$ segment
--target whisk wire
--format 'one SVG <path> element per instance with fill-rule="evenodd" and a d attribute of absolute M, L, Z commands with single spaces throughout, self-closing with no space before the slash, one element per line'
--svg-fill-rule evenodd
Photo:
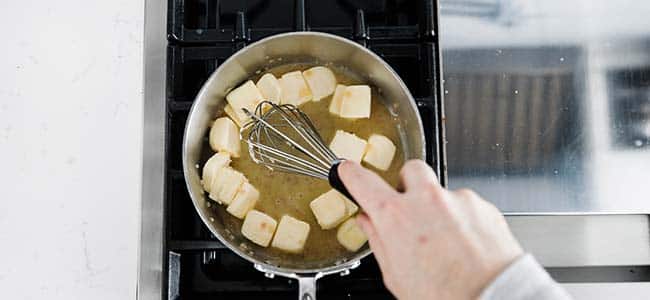
<path fill-rule="evenodd" d="M 339 158 L 327 147 L 318 131 L 307 115 L 295 106 L 288 104 L 279 105 L 268 101 L 263 101 L 255 107 L 254 112 L 244 109 L 245 113 L 252 119 L 240 129 L 240 137 L 247 143 L 250 156 L 253 161 L 270 169 L 328 180 L 329 184 L 348 198 L 353 199 L 340 178 L 337 167 L 345 160 Z"/>
<path fill-rule="evenodd" d="M 329 164 L 318 157 L 306 149 L 301 145 L 269 123 L 262 117 L 260 117 L 245 110 L 256 122 L 257 126 L 260 124 L 264 125 L 264 128 L 272 129 L 270 130 L 281 137 L 292 146 L 303 153 L 309 156 L 313 159 L 320 163 L 324 166 L 329 166 Z M 282 113 L 282 116 L 285 120 L 295 131 L 299 133 L 302 138 L 307 140 L 303 132 L 296 127 L 291 120 L 286 117 L 286 113 L 281 109 L 277 109 L 280 106 L 271 103 L 276 109 Z M 260 104 L 260 105 L 264 104 L 266 101 Z"/>
<path fill-rule="evenodd" d="M 279 105 L 268 101 L 264 101 L 255 108 L 254 112 L 243 110 L 252 119 L 243 126 L 240 132 L 241 137 L 248 145 L 250 156 L 254 162 L 263 165 L 269 169 L 305 175 L 322 179 L 327 179 L 333 161 L 337 159 L 336 155 L 325 145 L 322 138 L 308 116 L 293 105 L 287 104 Z"/>
<path fill-rule="evenodd" d="M 259 155 L 265 157 L 270 161 L 274 163 L 282 165 L 286 165 L 286 167 L 291 167 L 292 165 L 285 162 L 267 154 L 266 152 L 277 155 L 282 156 L 287 160 L 291 162 L 295 163 L 317 173 L 327 175 L 328 169 L 321 167 L 294 155 L 288 154 L 281 151 L 265 145 L 255 143 L 250 146 L 260 149 Z M 260 161 L 264 164 L 266 164 L 266 161 Z"/>
<path fill-rule="evenodd" d="M 304 127 L 305 122 L 311 126 L 311 122 L 303 118 L 304 114 L 296 113 L 300 111 L 298 111 L 295 106 L 291 105 L 286 106 L 292 114 L 290 117 L 288 112 L 284 110 L 275 110 L 280 113 L 282 117 L 309 145 L 312 149 L 318 152 L 322 156 L 327 157 L 321 151 L 317 145 L 322 144 L 318 141 L 312 136 L 318 132 L 314 129 L 309 132 Z M 331 162 L 325 161 L 312 154 L 312 153 L 305 150 L 304 148 L 300 147 L 299 149 L 319 162 L 324 166 L 329 167 Z M 297 122 L 293 120 L 299 120 Z M 308 129 L 312 129 L 312 127 Z"/>
<path fill-rule="evenodd" d="M 327 158 L 330 162 L 337 159 L 336 155 L 325 145 L 322 138 L 313 124 L 310 120 L 305 113 L 299 110 L 295 110 L 294 113 L 298 115 L 301 120 L 310 128 L 306 129 L 310 131 L 309 137 L 315 146 L 314 148 L 318 153 Z"/>

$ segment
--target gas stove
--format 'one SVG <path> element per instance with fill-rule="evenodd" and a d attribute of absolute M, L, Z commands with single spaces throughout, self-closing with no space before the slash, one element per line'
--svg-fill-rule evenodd
<path fill-rule="evenodd" d="M 551 93 L 574 93 L 566 63 L 581 53 L 573 48 L 543 49 L 535 52 L 550 60 L 528 59 L 526 49 L 458 50 L 456 46 L 473 42 L 466 39 L 451 40 L 453 47 L 440 48 L 438 0 L 337 0 L 338 1 L 275 0 L 233 1 L 233 0 L 146 0 L 145 17 L 145 130 L 138 299 L 292 299 L 298 295 L 298 282 L 282 278 L 269 278 L 219 243 L 198 218 L 185 185 L 180 163 L 184 124 L 195 96 L 205 80 L 226 58 L 247 45 L 270 35 L 291 31 L 323 31 L 353 40 L 379 55 L 399 73 L 416 100 L 426 133 L 427 161 L 447 186 L 447 169 L 450 168 L 450 186 L 478 184 L 487 194 L 506 195 L 498 190 L 507 184 L 481 184 L 476 178 L 489 178 L 492 182 L 507 183 L 508 188 L 515 191 L 507 201 L 494 203 L 506 212 L 512 230 L 527 251 L 532 252 L 555 279 L 568 285 L 603 282 L 642 282 L 650 279 L 650 220 L 642 210 L 627 214 L 607 214 L 607 211 L 588 211 L 594 208 L 581 202 L 532 200 L 545 194 L 531 193 L 530 185 L 521 185 L 522 178 L 553 177 L 567 162 L 561 160 L 562 145 L 512 143 L 508 136 L 535 137 L 535 128 L 511 125 L 512 121 L 545 123 L 546 117 L 557 110 L 562 112 L 554 129 L 545 133 L 545 138 L 568 144 L 572 137 L 583 135 L 575 125 L 576 114 L 566 107 L 580 107 L 550 101 L 521 87 L 534 87 L 537 82 L 551 101 L 557 98 Z M 334 275 L 319 280 L 318 296 L 320 299 L 393 299 L 383 285 L 378 267 L 372 256 L 345 277 Z M 443 0 L 442 12 L 455 22 L 460 15 L 501 21 L 511 14 L 510 1 Z M 531 108 L 489 103 L 517 103 L 524 96 L 537 99 L 528 103 L 544 109 L 542 115 Z M 529 70 L 564 70 L 560 77 L 539 72 L 528 74 Z M 448 83 L 442 88 L 442 55 L 448 70 L 445 74 Z M 482 94 L 486 100 L 477 106 L 469 102 Z M 494 119 L 484 124 L 478 116 L 493 115 Z M 579 186 L 578 183 L 561 179 L 557 182 Z M 443 95 L 449 100 L 447 112 L 443 106 Z M 445 123 L 449 129 L 449 145 L 445 137 Z M 446 163 L 446 149 L 449 149 L 449 165 Z M 499 140 L 500 131 L 508 134 Z M 633 145 L 639 137 L 629 138 Z M 507 89 L 499 89 L 502 80 Z"/>
<path fill-rule="evenodd" d="M 334 34 L 356 41 L 379 55 L 393 67 L 405 82 L 415 98 L 426 130 L 427 148 L 427 161 L 445 181 L 443 136 L 439 46 L 437 42 L 437 3 L 433 0 L 411 1 L 307 1 L 301 0 L 273 1 L 221 1 L 213 0 L 195 1 L 169 0 L 167 8 L 166 87 L 160 101 L 164 101 L 164 167 L 160 169 L 164 186 L 162 223 L 164 227 L 161 254 L 164 258 L 160 276 L 161 296 L 168 299 L 241 298 L 289 299 L 297 297 L 298 283 L 292 280 L 267 278 L 250 264 L 223 246 L 202 223 L 193 206 L 185 185 L 181 167 L 181 148 L 186 118 L 195 96 L 206 79 L 228 57 L 248 44 L 274 34 L 293 31 L 316 31 Z M 383 299 L 392 297 L 384 287 L 376 261 L 371 257 L 363 260 L 361 266 L 345 277 L 329 276 L 319 281 L 318 296 L 322 299 Z"/>

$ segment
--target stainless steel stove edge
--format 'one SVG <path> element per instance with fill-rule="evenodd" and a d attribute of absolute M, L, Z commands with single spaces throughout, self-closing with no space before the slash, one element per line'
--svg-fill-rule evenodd
<path fill-rule="evenodd" d="M 165 159 L 165 122 L 166 100 L 165 96 L 166 72 L 166 30 L 167 0 L 145 0 L 144 50 L 144 106 L 143 161 L 140 238 L 139 252 L 138 279 L 136 290 L 136 299 L 161 299 L 164 294 L 162 290 L 163 285 L 164 256 L 163 249 L 164 223 Z"/>

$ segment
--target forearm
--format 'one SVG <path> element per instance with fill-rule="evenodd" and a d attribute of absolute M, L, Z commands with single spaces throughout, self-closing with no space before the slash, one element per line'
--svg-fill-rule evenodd
<path fill-rule="evenodd" d="M 481 294 L 480 299 L 485 300 L 499 299 L 530 300 L 572 299 L 567 293 L 558 283 L 554 281 L 535 259 L 531 254 L 525 254 L 510 265 L 489 284 Z"/>

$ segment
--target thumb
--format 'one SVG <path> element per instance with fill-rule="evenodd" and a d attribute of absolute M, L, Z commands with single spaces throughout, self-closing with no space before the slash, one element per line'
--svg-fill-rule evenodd
<path fill-rule="evenodd" d="M 369 216 L 372 220 L 380 213 L 381 208 L 385 206 L 386 201 L 390 201 L 390 199 L 397 196 L 398 192 L 394 189 L 380 177 L 373 172 L 352 161 L 347 160 L 340 164 L 338 168 L 340 178 L 348 191 Z"/>

